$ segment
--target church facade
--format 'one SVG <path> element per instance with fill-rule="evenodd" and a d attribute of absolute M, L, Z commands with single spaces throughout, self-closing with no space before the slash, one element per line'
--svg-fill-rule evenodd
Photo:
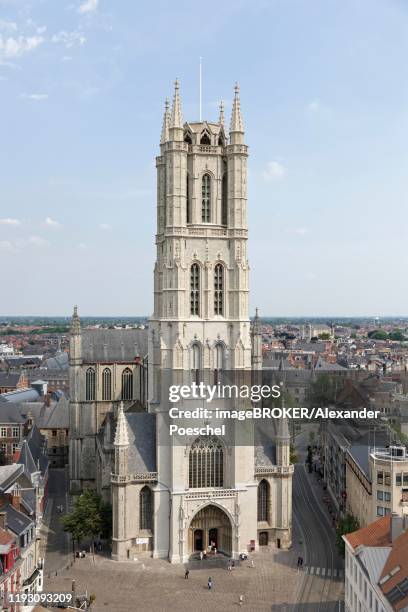
<path fill-rule="evenodd" d="M 156 258 L 154 270 L 154 309 L 147 330 L 82 330 L 76 313 L 73 318 L 70 362 L 71 384 L 71 490 L 94 485 L 113 505 L 112 557 L 117 560 L 131 559 L 144 552 L 174 563 L 186 562 L 192 555 L 213 547 L 231 557 L 265 546 L 291 547 L 293 467 L 290 463 L 290 439 L 286 421 L 277 422 L 270 436 L 250 424 L 226 424 L 227 435 L 172 436 L 169 427 L 169 386 L 204 382 L 215 385 L 233 381 L 258 382 L 262 381 L 262 340 L 258 315 L 251 326 L 248 311 L 249 284 L 247 208 L 247 156 L 239 92 L 236 86 L 229 132 L 226 128 L 222 105 L 218 121 L 183 122 L 179 86 L 176 81 L 172 109 L 166 102 L 157 167 L 157 213 Z M 193 411 L 204 406 L 203 398 L 181 399 L 176 408 Z M 252 409 L 247 400 L 228 401 L 217 396 L 217 407 Z M 187 427 L 221 424 L 198 418 L 176 423 Z M 89 394 L 89 373 L 95 371 L 95 392 Z M 132 374 L 131 391 L 126 385 L 125 371 Z M 111 369 L 110 387 L 107 393 L 106 371 Z"/>

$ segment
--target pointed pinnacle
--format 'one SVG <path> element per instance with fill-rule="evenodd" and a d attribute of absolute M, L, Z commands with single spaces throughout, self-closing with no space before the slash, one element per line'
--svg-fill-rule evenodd
<path fill-rule="evenodd" d="M 230 128 L 230 132 L 244 132 L 243 123 L 241 113 L 239 91 L 239 86 L 237 82 L 235 85 L 235 94 L 234 98 L 232 111 Z"/>
<path fill-rule="evenodd" d="M 166 98 L 165 103 L 165 109 L 163 118 L 163 122 L 160 143 L 163 144 L 169 140 L 170 115 L 170 104 L 168 98 Z"/>
<path fill-rule="evenodd" d="M 223 127 L 225 127 L 225 123 L 224 108 L 224 103 L 221 99 L 219 110 L 219 118 L 218 123 Z"/>
<path fill-rule="evenodd" d="M 174 128 L 182 128 L 182 121 L 181 104 L 179 90 L 180 88 L 178 78 L 175 82 L 175 87 L 173 100 L 173 104 L 171 118 L 171 123 L 170 127 Z"/>
<path fill-rule="evenodd" d="M 78 308 L 75 304 L 73 314 L 71 322 L 71 334 L 79 334 L 81 333 L 81 329 L 80 320 L 78 313 Z"/>
<path fill-rule="evenodd" d="M 120 402 L 117 419 L 117 424 L 115 433 L 114 444 L 116 446 L 129 446 L 129 441 L 127 421 L 123 411 L 124 406 L 123 401 Z"/>

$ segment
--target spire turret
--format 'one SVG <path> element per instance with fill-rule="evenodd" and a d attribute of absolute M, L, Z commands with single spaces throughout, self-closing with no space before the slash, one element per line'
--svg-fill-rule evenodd
<path fill-rule="evenodd" d="M 224 107 L 224 103 L 221 99 L 219 110 L 219 119 L 218 121 L 219 125 L 225 128 L 225 122 Z"/>
<path fill-rule="evenodd" d="M 244 129 L 243 124 L 240 105 L 239 85 L 237 83 L 235 86 L 235 94 L 233 104 L 230 127 L 231 144 L 241 144 L 243 140 Z"/>
<path fill-rule="evenodd" d="M 260 308 L 256 307 L 255 318 L 254 316 L 252 331 L 253 331 L 253 335 L 258 334 L 262 333 L 261 332 L 260 324 L 259 309 Z"/>
<path fill-rule="evenodd" d="M 80 319 L 78 313 L 78 308 L 75 304 L 73 314 L 71 322 L 71 334 L 80 334 L 81 332 L 81 328 Z"/>
<path fill-rule="evenodd" d="M 172 110 L 171 117 L 171 123 L 170 128 L 182 128 L 182 120 L 181 103 L 179 91 L 180 87 L 178 79 L 176 79 L 175 84 L 175 88 L 174 93 Z"/>
<path fill-rule="evenodd" d="M 171 116 L 170 115 L 170 106 L 168 98 L 166 98 L 165 103 L 165 109 L 163 118 L 163 122 L 160 143 L 162 144 L 166 143 L 169 139 L 169 132 Z"/>
<path fill-rule="evenodd" d="M 123 401 L 122 401 L 119 406 L 117 418 L 117 424 L 115 434 L 114 442 L 114 446 L 124 447 L 129 446 L 129 442 L 128 429 L 127 423 L 123 408 L 124 408 Z"/>

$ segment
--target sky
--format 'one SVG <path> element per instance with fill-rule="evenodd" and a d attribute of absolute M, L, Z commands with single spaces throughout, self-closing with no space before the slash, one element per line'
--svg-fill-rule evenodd
<path fill-rule="evenodd" d="M 197 120 L 199 109 L 199 57 L 203 56 L 203 118 L 216 120 L 219 101 L 225 100 L 228 122 L 235 81 L 239 81 L 246 142 L 249 146 L 249 240 L 251 311 L 258 305 L 262 314 L 272 316 L 375 316 L 408 314 L 407 249 L 408 211 L 408 4 L 403 0 L 237 0 L 197 2 L 155 0 L 0 0 L 0 315 L 69 315 L 75 303 L 83 315 L 150 315 L 152 300 L 156 207 L 155 160 L 159 147 L 164 98 L 172 96 L 175 77 L 180 79 L 184 120 Z"/>

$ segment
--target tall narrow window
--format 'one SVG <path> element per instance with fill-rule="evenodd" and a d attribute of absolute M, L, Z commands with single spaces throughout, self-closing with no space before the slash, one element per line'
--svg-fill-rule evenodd
<path fill-rule="evenodd" d="M 222 180 L 222 200 L 221 217 L 221 221 L 222 225 L 228 225 L 228 176 L 225 171 Z"/>
<path fill-rule="evenodd" d="M 268 522 L 269 518 L 269 483 L 265 480 L 261 480 L 258 486 L 258 521 L 264 521 Z"/>
<path fill-rule="evenodd" d="M 200 312 L 200 269 L 198 264 L 194 263 L 191 267 L 190 274 L 190 314 L 199 316 Z"/>
<path fill-rule="evenodd" d="M 139 500 L 139 520 L 140 530 L 152 530 L 153 503 L 152 502 L 152 491 L 148 486 L 144 486 L 140 491 Z"/>
<path fill-rule="evenodd" d="M 186 222 L 187 224 L 191 223 L 191 204 L 190 189 L 190 185 L 189 176 L 187 172 L 186 183 Z"/>
<path fill-rule="evenodd" d="M 94 368 L 88 368 L 86 372 L 86 400 L 89 401 L 94 401 L 95 399 L 96 386 L 95 383 L 95 372 Z"/>
<path fill-rule="evenodd" d="M 224 348 L 222 344 L 218 344 L 215 346 L 214 363 L 214 384 L 216 384 L 222 380 L 222 371 L 224 368 Z"/>
<path fill-rule="evenodd" d="M 111 400 L 112 393 L 111 384 L 111 371 L 108 367 L 103 370 L 102 377 L 102 399 L 105 400 Z"/>
<path fill-rule="evenodd" d="M 130 368 L 126 368 L 122 374 L 122 400 L 129 400 L 133 398 L 133 374 Z"/>
<path fill-rule="evenodd" d="M 211 219 L 211 178 L 209 174 L 204 174 L 202 178 L 202 223 L 210 223 Z"/>
<path fill-rule="evenodd" d="M 221 441 L 214 437 L 204 437 L 196 440 L 191 447 L 189 454 L 189 488 L 223 487 L 223 445 Z"/>
<path fill-rule="evenodd" d="M 201 348 L 199 344 L 195 343 L 192 347 L 191 363 L 192 375 L 192 382 L 198 384 L 200 383 L 201 361 Z"/>
<path fill-rule="evenodd" d="M 214 272 L 214 315 L 224 315 L 224 269 L 222 264 L 216 264 Z"/>

